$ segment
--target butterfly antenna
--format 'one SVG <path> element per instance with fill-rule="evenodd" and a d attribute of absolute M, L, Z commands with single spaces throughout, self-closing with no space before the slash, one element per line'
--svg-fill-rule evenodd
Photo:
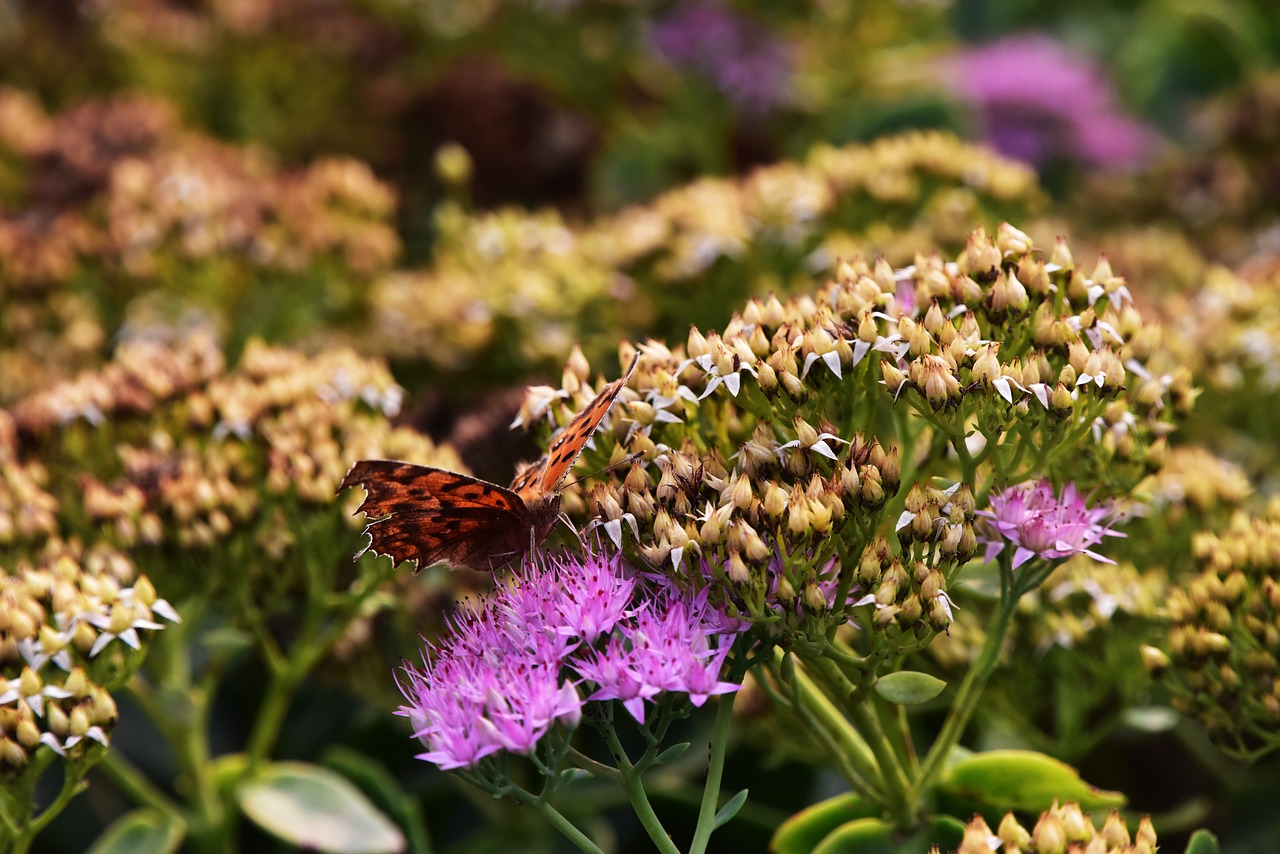
<path fill-rule="evenodd" d="M 567 482 L 560 487 L 561 490 L 599 475 L 605 473 L 643 458 L 643 453 L 635 453 L 615 463 L 593 472 L 575 480 Z"/>

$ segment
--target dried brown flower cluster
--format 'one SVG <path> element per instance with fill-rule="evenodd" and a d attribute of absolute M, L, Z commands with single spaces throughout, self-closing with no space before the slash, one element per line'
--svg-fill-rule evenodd
<path fill-rule="evenodd" d="M 104 546 L 85 548 L 76 543 L 49 542 L 32 560 L 21 559 L 0 568 L 0 685 L 8 685 L 0 695 L 0 767 L 10 774 L 22 771 L 42 744 L 59 753 L 82 753 L 96 743 L 105 746 L 118 714 L 109 690 L 119 686 L 142 661 L 141 649 L 152 633 L 179 617 L 144 576 L 139 576 L 126 555 Z"/>
<path fill-rule="evenodd" d="M 53 535 L 57 529 L 58 502 L 47 490 L 48 470 L 39 462 L 22 460 L 19 455 L 17 427 L 12 416 L 0 408 L 0 546 L 40 542 Z"/>
<path fill-rule="evenodd" d="M 386 270 L 399 252 L 399 240 L 389 221 L 396 203 L 392 191 L 358 161 L 336 158 L 320 160 L 302 171 L 277 171 L 258 151 L 224 145 L 181 129 L 163 103 L 138 96 L 88 103 L 48 118 L 30 97 L 8 90 L 0 93 L 0 114 L 17 114 L 26 130 L 0 136 L 0 159 L 13 174 L 12 210 L 0 207 L 0 402 L 6 402 L 99 362 L 109 333 L 123 319 L 130 299 L 156 286 L 182 305 L 201 305 L 227 324 L 254 320 L 254 290 L 307 274 L 325 265 L 337 265 L 355 280 Z M 303 296 L 291 293 L 290 306 Z M 5 194 L 0 172 L 0 202 Z"/>
<path fill-rule="evenodd" d="M 284 517 L 290 506 L 332 508 L 338 482 L 354 458 L 391 456 L 458 468 L 457 457 L 419 434 L 390 427 L 386 417 L 398 410 L 401 392 L 383 366 L 341 348 L 313 357 L 251 341 L 234 369 L 227 370 L 213 337 L 193 335 L 180 343 L 136 342 L 122 346 L 116 360 L 102 369 L 23 400 L 14 408 L 13 423 L 39 447 L 37 457 L 57 484 L 44 486 L 69 501 L 76 495 L 93 526 L 124 547 L 140 543 L 201 548 L 246 531 L 273 558 L 283 558 L 300 534 L 295 521 Z"/>
<path fill-rule="evenodd" d="M 1264 752 L 1280 747 L 1280 539 L 1280 513 L 1274 508 L 1266 515 L 1236 514 L 1223 530 L 1203 532 L 1194 539 L 1193 551 L 1202 573 L 1171 591 L 1167 609 L 1172 625 L 1161 649 L 1145 648 L 1149 668 L 1163 675 L 1174 692 L 1173 704 L 1180 712 L 1200 719 L 1213 735 L 1239 753 Z"/>
<path fill-rule="evenodd" d="M 1059 806 L 1055 803 L 1052 808 L 1042 813 L 1030 831 L 1021 825 L 1011 813 L 1007 813 L 994 833 L 982 816 L 976 816 L 966 825 L 963 841 L 953 854 L 987 854 L 994 850 L 1016 854 L 1156 854 L 1157 837 L 1150 818 L 1145 816 L 1140 820 L 1136 834 L 1131 834 L 1124 820 L 1118 812 L 1112 811 L 1100 828 L 1075 802 Z"/>

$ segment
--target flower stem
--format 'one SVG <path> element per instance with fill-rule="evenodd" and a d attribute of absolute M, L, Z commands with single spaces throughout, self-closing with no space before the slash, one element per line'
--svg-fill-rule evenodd
<path fill-rule="evenodd" d="M 142 772 L 118 751 L 112 750 L 107 752 L 99 764 L 103 773 L 110 778 L 117 788 L 136 804 L 145 805 L 161 812 L 171 819 L 185 821 L 182 807 L 171 799 L 148 779 Z"/>
<path fill-rule="evenodd" d="M 597 845 L 561 813 L 544 800 L 532 796 L 527 802 L 550 824 L 558 830 L 580 850 L 589 854 L 605 854 Z"/>
<path fill-rule="evenodd" d="M 925 758 L 911 790 L 912 799 L 917 799 L 934 781 L 976 710 L 982 692 L 998 660 L 1002 645 L 1015 612 L 1020 593 L 1014 590 L 1011 569 L 1002 558 L 1000 567 L 1002 575 L 1001 599 L 987 631 L 983 646 L 961 683 L 950 711 L 938 736 Z"/>
<path fill-rule="evenodd" d="M 643 783 L 627 755 L 613 727 L 610 723 L 602 728 L 611 752 L 622 775 L 622 784 L 635 813 L 658 851 L 668 854 L 679 854 L 679 850 L 673 842 L 655 813 L 644 789 Z"/>
<path fill-rule="evenodd" d="M 870 749 L 860 735 L 839 712 L 805 672 L 797 667 L 793 676 L 796 703 L 822 727 L 833 739 L 852 770 L 856 771 L 856 778 L 849 780 L 851 786 L 868 799 L 881 803 L 885 802 L 885 796 L 881 789 L 881 774 Z M 783 654 L 779 648 L 774 650 L 774 667 L 780 667 Z"/>
<path fill-rule="evenodd" d="M 725 757 L 733 706 L 732 697 L 725 695 L 720 697 L 710 743 L 710 755 L 707 776 L 693 839 L 688 850 L 689 854 L 703 854 L 714 828 L 714 823 L 723 774 Z"/>

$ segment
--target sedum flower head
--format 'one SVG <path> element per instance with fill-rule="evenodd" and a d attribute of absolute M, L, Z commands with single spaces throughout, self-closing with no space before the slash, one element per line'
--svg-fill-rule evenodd
<path fill-rule="evenodd" d="M 1100 828 L 1076 803 L 1056 804 L 1040 815 L 1030 831 L 1020 824 L 1012 813 L 1007 813 L 994 832 L 983 816 L 977 815 L 966 824 L 962 843 L 952 854 L 988 854 L 994 850 L 1017 851 L 1023 854 L 1156 854 L 1157 838 L 1150 816 L 1140 818 L 1136 832 L 1131 834 L 1124 820 L 1118 812 L 1111 812 Z"/>
<path fill-rule="evenodd" d="M 1105 536 L 1126 536 L 1104 525 L 1113 515 L 1112 507 L 1104 505 L 1089 507 L 1084 497 L 1078 493 L 1074 484 L 1069 483 L 1056 494 L 1050 481 L 1043 481 L 1021 484 L 990 494 L 990 510 L 977 512 L 988 521 L 988 529 L 979 537 L 986 545 L 985 560 L 993 560 L 1008 544 L 1014 547 L 1013 565 L 1015 569 L 1034 556 L 1051 561 L 1082 553 L 1106 563 L 1115 562 L 1091 550 Z"/>
<path fill-rule="evenodd" d="M 618 559 L 589 554 L 584 559 L 558 558 L 531 559 L 509 585 L 499 587 L 474 610 L 453 616 L 440 640 L 424 652 L 422 664 L 407 666 L 399 683 L 406 702 L 400 709 L 428 750 L 419 757 L 446 769 L 474 767 L 487 756 L 500 751 L 528 755 L 557 723 L 571 730 L 578 725 L 586 702 L 619 699 L 636 720 L 644 722 L 647 705 L 663 695 L 683 695 L 697 707 L 711 695 L 735 691 L 740 686 L 719 679 L 733 636 L 723 632 L 706 603 L 639 585 Z"/>
<path fill-rule="evenodd" d="M 84 758 L 88 743 L 106 746 L 117 716 L 115 704 L 108 692 L 121 684 L 140 666 L 152 634 L 181 619 L 125 555 L 102 545 L 86 548 L 77 543 L 49 542 L 37 559 L 0 567 L 0 737 L 9 747 L 0 758 L 7 771 L 20 771 L 42 746 L 75 759 Z"/>
<path fill-rule="evenodd" d="M 1174 708 L 1200 721 L 1226 748 L 1249 758 L 1280 748 L 1280 682 L 1274 677 L 1280 667 L 1274 653 L 1280 646 L 1280 517 L 1274 508 L 1260 516 L 1238 511 L 1221 529 L 1202 531 L 1193 538 L 1192 549 L 1200 573 L 1171 590 L 1166 604 L 1171 625 L 1156 649 L 1147 650 L 1147 665 L 1172 689 Z"/>

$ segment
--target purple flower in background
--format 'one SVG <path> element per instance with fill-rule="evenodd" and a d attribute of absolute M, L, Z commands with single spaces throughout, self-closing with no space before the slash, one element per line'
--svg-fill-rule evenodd
<path fill-rule="evenodd" d="M 1066 485 L 1058 497 L 1049 481 L 1019 484 L 990 495 L 990 511 L 978 511 L 978 515 L 988 519 L 989 531 L 979 536 L 987 545 L 985 560 L 990 561 L 1000 554 L 1009 542 L 1016 548 L 1012 565 L 1015 569 L 1034 556 L 1056 559 L 1083 553 L 1103 562 L 1115 562 L 1090 550 L 1106 536 L 1126 536 L 1102 524 L 1113 514 L 1112 508 L 1106 505 L 1090 508 L 1072 484 Z"/>
<path fill-rule="evenodd" d="M 790 47 L 758 24 L 713 0 L 677 4 L 667 15 L 654 23 L 650 36 L 650 44 L 667 62 L 683 70 L 696 72 L 708 78 L 730 99 L 741 107 L 763 112 L 779 104 L 783 97 L 791 65 Z"/>
<path fill-rule="evenodd" d="M 945 61 L 946 79 L 956 95 L 975 106 L 982 131 L 991 145 L 1005 155 L 1040 167 L 1056 157 L 1080 160 L 1100 166 L 1134 166 L 1151 147 L 1154 137 L 1150 130 L 1122 112 L 1116 103 L 1110 82 L 1095 62 L 1072 52 L 1049 36 L 1028 33 L 1014 36 L 967 50 Z"/>

